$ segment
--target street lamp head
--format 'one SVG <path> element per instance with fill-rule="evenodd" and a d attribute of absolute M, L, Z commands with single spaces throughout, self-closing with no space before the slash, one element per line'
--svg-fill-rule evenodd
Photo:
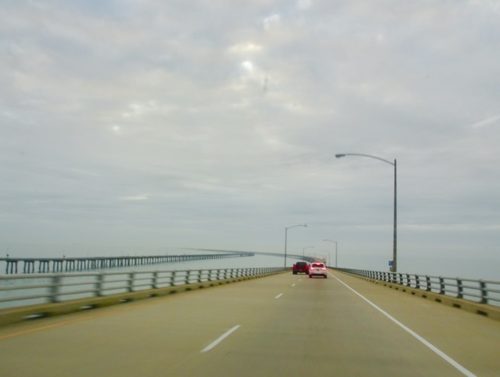
<path fill-rule="evenodd" d="M 336 159 L 337 158 L 341 158 L 346 156 L 346 154 L 335 154 Z"/>

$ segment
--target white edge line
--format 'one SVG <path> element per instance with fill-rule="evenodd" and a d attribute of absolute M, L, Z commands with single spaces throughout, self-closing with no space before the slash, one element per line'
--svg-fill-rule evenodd
<path fill-rule="evenodd" d="M 428 341 L 406 326 L 388 313 L 382 309 L 365 297 L 341 280 L 335 276 L 336 275 L 331 274 L 334 278 L 346 287 L 365 301 L 370 305 L 381 313 L 415 338 L 422 343 L 447 362 L 463 374 L 468 377 L 477 377 L 476 375 L 461 365 L 456 361 L 447 355 L 442 351 Z"/>
<path fill-rule="evenodd" d="M 203 353 L 207 352 L 213 349 L 214 348 L 227 337 L 240 328 L 240 325 L 236 325 L 227 331 L 218 338 L 211 343 L 202 350 L 199 352 Z"/>
<path fill-rule="evenodd" d="M 284 293 L 281 293 L 276 296 L 275 295 L 275 299 L 279 299 L 283 294 Z"/>

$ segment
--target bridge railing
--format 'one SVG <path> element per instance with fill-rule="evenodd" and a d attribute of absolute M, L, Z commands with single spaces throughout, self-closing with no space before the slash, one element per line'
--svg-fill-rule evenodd
<path fill-rule="evenodd" d="M 52 274 L 36 275 L 18 275 L 0 276 L 0 308 L 15 307 L 48 303 L 54 303 L 90 297 L 98 297 L 121 293 L 134 292 L 150 289 L 157 289 L 182 285 L 246 277 L 255 277 L 265 275 L 283 270 L 283 268 L 265 267 L 251 268 L 202 269 L 190 270 L 144 271 L 132 272 L 115 272 Z"/>
<path fill-rule="evenodd" d="M 437 293 L 444 295 L 490 305 L 500 306 L 500 281 L 483 280 L 479 280 L 415 274 L 386 272 L 378 271 L 338 268 L 338 270 L 381 281 L 399 284 L 405 286 Z"/>

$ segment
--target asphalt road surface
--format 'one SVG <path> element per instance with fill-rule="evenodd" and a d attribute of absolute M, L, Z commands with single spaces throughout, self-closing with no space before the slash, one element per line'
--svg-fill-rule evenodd
<path fill-rule="evenodd" d="M 130 377 L 191 376 L 195 377 L 230 376 L 299 376 L 312 375 L 335 376 L 500 376 L 500 322 L 386 288 L 334 271 L 326 280 L 288 273 L 229 285 L 183 293 L 64 316 L 33 321 L 0 329 L 0 377 L 77 377 L 81 376 Z"/>

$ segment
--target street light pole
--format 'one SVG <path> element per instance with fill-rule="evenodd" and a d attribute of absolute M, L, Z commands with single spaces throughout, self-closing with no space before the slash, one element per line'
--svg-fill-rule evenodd
<path fill-rule="evenodd" d="M 391 270 L 393 272 L 397 272 L 397 161 L 395 158 L 393 163 L 394 169 L 394 195 L 393 216 L 393 262 Z"/>
<path fill-rule="evenodd" d="M 357 156 L 370 158 L 378 160 L 388 164 L 394 167 L 394 189 L 393 228 L 393 256 L 391 268 L 391 272 L 397 272 L 397 161 L 395 158 L 393 162 L 388 160 L 375 156 L 367 154 L 353 153 L 344 153 L 342 154 L 336 154 L 335 157 L 340 158 L 348 156 Z"/>
<path fill-rule="evenodd" d="M 335 268 L 339 267 L 338 266 L 337 264 L 338 258 L 338 242 L 333 240 L 327 239 L 322 240 L 325 242 L 330 242 L 335 244 Z"/>
<path fill-rule="evenodd" d="M 288 229 L 294 228 L 297 227 L 306 227 L 309 225 L 305 224 L 296 224 L 298 225 L 294 225 L 286 227 L 285 228 L 285 241 L 284 258 L 284 268 L 286 269 L 287 250 L 287 237 Z"/>

